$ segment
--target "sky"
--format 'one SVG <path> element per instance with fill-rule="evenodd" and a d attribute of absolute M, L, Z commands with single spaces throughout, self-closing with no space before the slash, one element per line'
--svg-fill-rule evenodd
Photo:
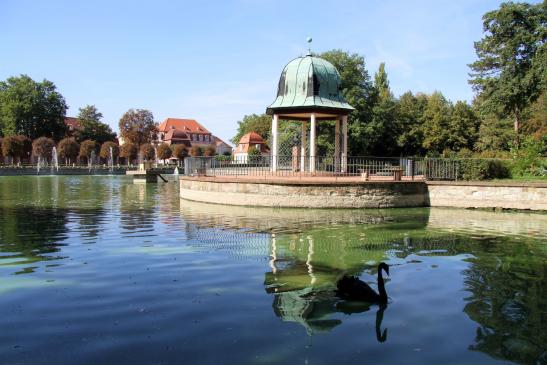
<path fill-rule="evenodd" d="M 196 119 L 214 134 L 227 141 L 236 134 L 237 123 L 244 115 L 265 112 L 265 108 L 274 101 L 280 72 L 289 61 L 307 53 L 306 37 L 313 37 L 312 50 L 318 52 L 339 49 L 364 56 L 368 72 L 373 76 L 381 62 L 385 62 L 392 92 L 397 96 L 407 91 L 429 93 L 438 90 L 451 100 L 472 100 L 473 92 L 468 83 L 469 64 L 476 59 L 473 44 L 482 37 L 482 14 L 499 7 L 500 0 L 420 0 L 292 1 L 288 0 L 148 1 L 0 0 L 0 80 L 25 73 L 38 82 L 44 78 L 53 82 L 68 104 L 67 116 L 77 116 L 79 108 L 89 104 L 95 105 L 116 132 L 121 115 L 131 108 L 149 109 L 159 123 L 168 117 Z"/>

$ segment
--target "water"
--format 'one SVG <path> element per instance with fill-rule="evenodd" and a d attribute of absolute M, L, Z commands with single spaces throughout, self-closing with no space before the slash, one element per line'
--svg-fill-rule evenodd
<path fill-rule="evenodd" d="M 0 364 L 97 364 L 102 363 L 161 364 L 402 364 L 544 364 L 547 360 L 547 215 L 442 209 L 350 210 L 288 210 L 222 206 L 179 201 L 177 184 L 133 184 L 127 177 L 38 177 L 0 177 Z M 378 307 L 345 302 L 337 298 L 333 290 L 336 280 L 345 273 L 357 275 L 374 287 L 377 262 L 388 262 L 391 275 L 385 285 L 391 301 L 383 313 Z"/>

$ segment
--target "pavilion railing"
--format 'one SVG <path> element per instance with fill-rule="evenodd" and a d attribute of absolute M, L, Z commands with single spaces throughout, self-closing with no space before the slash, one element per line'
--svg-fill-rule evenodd
<path fill-rule="evenodd" d="M 189 176 L 232 177 L 258 177 L 263 178 L 288 177 L 300 178 L 309 177 L 339 178 L 350 177 L 368 180 L 458 180 L 458 165 L 454 159 L 405 157 L 373 157 L 369 156 L 359 157 L 337 158 L 330 156 L 318 156 L 314 158 L 307 156 L 303 159 L 299 156 L 250 156 L 244 159 L 232 160 L 217 156 L 215 157 L 186 157 L 184 163 L 184 174 Z"/>

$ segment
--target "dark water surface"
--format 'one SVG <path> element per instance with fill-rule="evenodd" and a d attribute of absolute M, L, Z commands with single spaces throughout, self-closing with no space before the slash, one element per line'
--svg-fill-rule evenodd
<path fill-rule="evenodd" d="M 262 209 L 201 204 L 179 200 L 176 183 L 135 185 L 126 177 L 0 177 L 0 364 L 477 364 L 512 363 L 547 364 L 547 214 L 508 213 L 442 209 L 345 210 Z M 385 284 L 391 301 L 386 308 L 342 301 L 334 293 L 336 281 L 345 274 L 357 275 L 375 287 L 377 265 L 381 260 L 389 263 L 391 276 Z"/>

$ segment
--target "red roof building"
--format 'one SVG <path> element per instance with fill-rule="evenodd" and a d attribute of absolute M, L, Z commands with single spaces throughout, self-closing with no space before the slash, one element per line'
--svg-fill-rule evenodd
<path fill-rule="evenodd" d="M 79 121 L 77 118 L 73 117 L 65 117 L 64 121 L 66 125 L 68 128 L 70 134 L 77 130 L 80 130 L 81 126 Z"/>
<path fill-rule="evenodd" d="M 237 146 L 234 151 L 234 159 L 238 162 L 246 162 L 247 160 L 249 148 L 254 147 L 259 151 L 262 156 L 267 156 L 270 152 L 269 148 L 264 139 L 258 133 L 254 132 L 250 132 L 242 136 Z"/>
<path fill-rule="evenodd" d="M 158 126 L 158 139 L 162 142 L 165 138 L 165 136 L 168 131 L 174 129 L 181 131 L 188 134 L 191 143 L 201 145 L 214 145 L 214 141 L 211 134 L 208 130 L 195 120 L 189 119 L 167 118 Z"/>

